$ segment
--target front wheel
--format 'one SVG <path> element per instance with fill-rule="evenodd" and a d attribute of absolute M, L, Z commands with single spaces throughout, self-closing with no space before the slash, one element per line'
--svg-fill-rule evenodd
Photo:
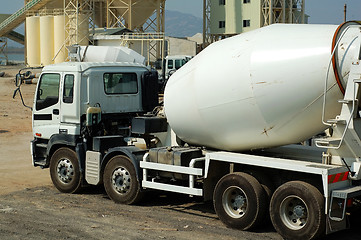
<path fill-rule="evenodd" d="M 227 175 L 220 179 L 216 186 L 213 197 L 214 201 L 214 207 L 217 214 L 220 219 L 226 226 L 246 230 L 255 227 L 262 221 L 266 213 L 267 205 L 266 207 L 267 199 L 266 194 L 260 183 L 251 175 L 244 173 L 233 173 Z"/>
<path fill-rule="evenodd" d="M 54 185 L 60 192 L 67 193 L 74 193 L 80 190 L 81 186 L 82 175 L 79 168 L 79 164 L 77 156 L 75 152 L 71 149 L 64 147 L 55 151 L 51 158 L 50 163 L 50 173 L 52 181 Z"/>
<path fill-rule="evenodd" d="M 317 188 L 305 182 L 299 181 L 291 181 L 293 182 L 288 182 L 280 186 L 273 194 L 270 204 L 270 214 L 272 223 L 279 234 L 286 239 L 314 239 L 324 234 L 325 227 L 324 198 Z"/>
<path fill-rule="evenodd" d="M 124 204 L 134 204 L 138 202 L 141 198 L 143 194 L 140 190 L 140 184 L 137 178 L 136 171 L 133 164 L 129 158 L 125 156 L 116 156 L 110 159 L 105 168 L 103 180 L 105 189 L 108 195 L 114 202 Z"/>

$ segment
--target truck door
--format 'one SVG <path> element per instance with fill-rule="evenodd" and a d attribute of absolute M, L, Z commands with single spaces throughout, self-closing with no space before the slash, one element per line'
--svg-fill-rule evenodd
<path fill-rule="evenodd" d="M 65 71 L 60 91 L 61 92 L 60 97 L 61 98 L 60 103 L 61 108 L 60 113 L 60 126 L 59 133 L 63 134 L 67 134 L 76 135 L 80 133 L 80 119 L 79 88 L 78 78 L 77 80 L 78 75 L 73 73 L 66 73 Z"/>
<path fill-rule="evenodd" d="M 34 136 L 40 138 L 49 139 L 54 134 L 59 133 L 59 129 L 60 117 L 59 119 L 60 105 L 59 96 L 61 75 L 57 73 L 44 73 L 41 77 L 38 84 L 36 94 L 33 113 L 33 132 Z"/>

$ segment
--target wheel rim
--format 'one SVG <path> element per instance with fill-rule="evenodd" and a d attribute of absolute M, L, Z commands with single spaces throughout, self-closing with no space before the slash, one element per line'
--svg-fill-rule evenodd
<path fill-rule="evenodd" d="M 232 187 L 227 188 L 222 197 L 222 201 L 223 207 L 226 213 L 230 216 L 234 218 L 240 218 L 244 216 L 247 210 L 248 203 L 247 196 L 241 188 L 234 186 L 230 186 Z"/>
<path fill-rule="evenodd" d="M 62 183 L 67 184 L 71 182 L 74 176 L 74 168 L 70 160 L 68 159 L 62 159 L 58 162 L 57 167 L 57 174 L 58 178 Z"/>
<path fill-rule="evenodd" d="M 113 172 L 111 180 L 112 180 L 112 186 L 115 190 L 117 192 L 120 194 L 125 194 L 129 191 L 130 187 L 131 179 L 129 171 L 125 168 L 124 167 L 120 167 L 116 169 Z"/>
<path fill-rule="evenodd" d="M 308 210 L 307 206 L 302 199 L 297 196 L 289 196 L 283 200 L 280 206 L 280 216 L 283 223 L 289 228 L 293 230 L 297 230 L 301 229 L 306 225 L 308 218 Z"/>

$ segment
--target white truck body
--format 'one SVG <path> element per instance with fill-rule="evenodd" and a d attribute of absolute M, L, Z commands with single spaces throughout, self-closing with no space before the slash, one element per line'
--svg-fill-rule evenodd
<path fill-rule="evenodd" d="M 322 122 L 323 95 L 326 75 L 329 75 L 327 96 L 326 119 L 333 119 L 340 113 L 341 105 L 337 101 L 343 97 L 335 78 L 332 68 L 328 68 L 332 53 L 332 38 L 338 26 L 326 25 L 300 25 L 275 24 L 217 42 L 208 47 L 170 77 L 165 90 L 165 111 L 168 121 L 179 138 L 188 143 L 230 151 L 242 151 L 251 149 L 272 147 L 301 142 L 323 131 L 329 127 Z M 353 27 L 346 32 L 339 45 L 339 65 L 342 70 L 343 84 L 347 82 L 348 75 L 351 66 L 350 59 L 357 60 L 360 41 L 358 27 Z"/>
<path fill-rule="evenodd" d="M 205 200 L 213 200 L 216 212 L 223 223 L 230 227 L 246 230 L 256 227 L 269 213 L 275 229 L 286 239 L 311 239 L 347 228 L 347 214 L 350 210 L 350 205 L 360 205 L 361 187 L 360 159 L 361 155 L 361 124 L 359 113 L 359 86 L 361 82 L 360 27 L 357 23 L 347 23 L 340 26 L 305 26 L 283 25 L 273 26 L 224 40 L 211 46 L 185 65 L 169 79 L 164 96 L 165 116 L 162 106 L 158 104 L 157 89 L 152 87 L 158 82 L 158 75 L 141 65 L 130 63 L 115 64 L 107 63 L 66 63 L 45 68 L 39 81 L 35 98 L 33 116 L 34 139 L 31 144 L 34 166 L 49 167 L 53 183 L 62 192 L 76 192 L 85 184 L 97 185 L 103 183 L 108 196 L 117 203 L 130 204 L 138 202 L 147 190 L 155 189 L 199 196 L 203 196 Z M 305 140 L 329 127 L 333 130 L 332 136 L 314 140 L 317 146 L 285 145 Z M 42 95 L 59 98 L 48 105 Z M 46 86 L 43 81 L 48 75 L 57 79 Z M 217 53 L 225 57 L 219 62 L 213 62 Z M 143 148 L 132 145 L 139 140 L 145 144 Z M 67 83 L 67 75 L 74 75 L 72 84 Z M 330 70 L 334 58 L 334 72 Z"/>

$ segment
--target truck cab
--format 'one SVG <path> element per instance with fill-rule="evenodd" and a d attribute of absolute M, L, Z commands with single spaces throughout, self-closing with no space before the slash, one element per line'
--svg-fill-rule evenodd
<path fill-rule="evenodd" d="M 187 63 L 192 57 L 187 55 L 176 55 L 172 56 L 167 56 L 165 59 L 165 67 L 164 65 L 165 73 L 165 79 L 167 79 L 177 70 Z"/>
<path fill-rule="evenodd" d="M 140 64 L 132 63 L 96 63 L 68 62 L 60 64 L 51 65 L 44 68 L 38 82 L 34 101 L 32 122 L 34 139 L 31 144 L 33 165 L 45 168 L 49 167 L 52 156 L 61 148 L 78 159 L 76 164 L 80 167 L 85 150 L 93 148 L 93 137 L 104 137 L 108 135 L 131 136 L 131 125 L 132 119 L 152 110 L 158 104 L 157 73 Z M 66 167 L 67 162 L 59 162 L 56 174 L 63 174 L 65 178 L 70 166 Z M 124 145 L 123 141 L 116 145 Z M 69 176 L 66 181 L 71 181 Z"/>

